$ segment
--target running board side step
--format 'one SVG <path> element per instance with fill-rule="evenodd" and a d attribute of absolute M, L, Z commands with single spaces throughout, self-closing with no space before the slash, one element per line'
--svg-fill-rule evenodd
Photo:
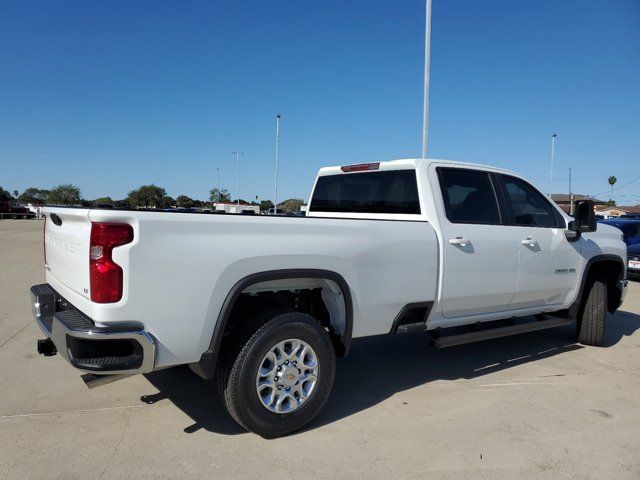
<path fill-rule="evenodd" d="M 129 374 L 113 374 L 105 375 L 83 374 L 81 377 L 87 387 L 91 389 L 117 381 L 126 378 L 133 376 Z"/>
<path fill-rule="evenodd" d="M 566 326 L 572 324 L 574 320 L 565 318 L 555 317 L 540 321 L 536 321 L 510 326 L 494 328 L 467 333 L 439 337 L 434 340 L 434 346 L 440 349 L 470 343 L 482 341 L 514 335 L 541 330 Z"/>

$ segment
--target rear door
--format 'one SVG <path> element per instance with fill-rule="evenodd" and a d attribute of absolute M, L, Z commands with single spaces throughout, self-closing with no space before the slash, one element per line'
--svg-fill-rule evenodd
<path fill-rule="evenodd" d="M 490 172 L 466 168 L 448 167 L 436 167 L 446 217 L 441 220 L 441 228 L 443 233 L 444 269 L 442 295 L 443 315 L 448 318 L 498 312 L 508 310 L 516 290 L 518 269 L 518 244 L 512 231 L 502 225 L 503 212 L 499 208 L 497 187 Z"/>
<path fill-rule="evenodd" d="M 512 308 L 542 307 L 563 304 L 578 284 L 578 277 L 580 258 L 580 241 L 569 241 L 565 236 L 566 227 L 564 218 L 544 195 L 523 179 L 498 173 L 497 177 L 504 199 L 505 222 L 516 237 L 518 249 L 519 267 L 517 292 L 512 303 Z"/>

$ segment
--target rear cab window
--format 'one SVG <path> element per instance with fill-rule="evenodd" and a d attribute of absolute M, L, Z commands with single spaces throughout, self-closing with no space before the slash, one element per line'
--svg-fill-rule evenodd
<path fill-rule="evenodd" d="M 420 204 L 415 170 L 388 170 L 357 173 L 347 173 L 331 175 L 325 175 L 318 177 L 310 205 L 310 211 L 333 213 L 363 213 L 386 214 L 420 214 Z"/>
<path fill-rule="evenodd" d="M 484 171 L 467 169 L 438 167 L 437 170 L 447 218 L 451 223 L 485 224 L 495 225 L 501 223 L 501 216 L 496 193 L 490 174 Z"/>

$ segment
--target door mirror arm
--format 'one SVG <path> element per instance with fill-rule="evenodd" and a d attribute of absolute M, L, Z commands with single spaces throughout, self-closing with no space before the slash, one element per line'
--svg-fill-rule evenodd
<path fill-rule="evenodd" d="M 569 221 L 567 225 L 567 229 L 565 231 L 565 236 L 569 242 L 574 242 L 581 238 L 581 231 L 577 230 L 575 221 Z"/>

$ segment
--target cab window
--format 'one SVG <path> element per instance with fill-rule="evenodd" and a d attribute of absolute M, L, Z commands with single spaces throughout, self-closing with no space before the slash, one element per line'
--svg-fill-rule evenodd
<path fill-rule="evenodd" d="M 393 170 L 320 176 L 317 181 L 310 207 L 311 211 L 332 212 L 367 213 L 388 214 L 420 214 L 420 207 L 417 186 L 416 174 L 414 170 Z"/>
<path fill-rule="evenodd" d="M 447 218 L 453 223 L 490 224 L 500 224 L 501 220 L 497 199 L 489 173 L 480 171 L 456 168 L 437 168 Z"/>
<path fill-rule="evenodd" d="M 546 227 L 559 227 L 559 219 L 560 215 L 556 213 L 554 208 L 546 197 L 538 191 L 531 185 L 524 181 L 515 177 L 504 175 L 499 175 L 503 190 L 510 219 L 509 223 L 513 225 L 523 226 Z"/>

